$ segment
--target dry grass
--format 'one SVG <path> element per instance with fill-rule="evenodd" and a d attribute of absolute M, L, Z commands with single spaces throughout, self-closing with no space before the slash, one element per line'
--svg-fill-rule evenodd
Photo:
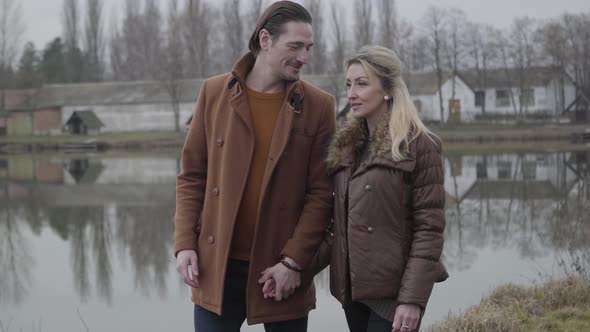
<path fill-rule="evenodd" d="M 497 289 L 488 297 L 482 300 L 479 305 L 471 308 L 461 315 L 453 315 L 429 329 L 430 332 L 545 332 L 575 332 L 590 331 L 590 282 L 581 278 L 570 277 L 560 280 L 552 280 L 543 285 L 530 288 L 523 287 L 510 284 Z"/>

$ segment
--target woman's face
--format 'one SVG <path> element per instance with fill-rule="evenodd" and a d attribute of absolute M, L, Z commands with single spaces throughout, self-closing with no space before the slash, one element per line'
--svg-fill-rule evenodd
<path fill-rule="evenodd" d="M 346 75 L 347 97 L 351 107 L 351 115 L 355 118 L 363 118 L 368 120 L 372 118 L 376 118 L 387 112 L 387 101 L 383 98 L 387 95 L 383 89 L 380 81 L 372 71 L 365 71 L 365 68 L 360 63 L 353 63 L 348 67 Z"/>

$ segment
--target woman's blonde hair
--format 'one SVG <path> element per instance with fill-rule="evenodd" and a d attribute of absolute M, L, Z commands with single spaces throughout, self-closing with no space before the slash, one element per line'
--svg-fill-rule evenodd
<path fill-rule="evenodd" d="M 391 50 L 385 47 L 379 46 L 364 46 L 353 56 L 345 61 L 345 72 L 350 65 L 357 63 L 362 65 L 367 72 L 369 71 L 375 74 L 380 81 L 383 89 L 390 98 L 389 109 L 390 113 L 389 120 L 389 130 L 392 142 L 392 154 L 393 160 L 398 161 L 403 159 L 402 146 L 407 153 L 409 148 L 409 143 L 421 134 L 424 134 L 436 144 L 433 137 L 437 136 L 429 130 L 420 119 L 416 107 L 412 101 L 406 85 L 402 78 L 402 66 L 401 62 L 395 53 Z"/>

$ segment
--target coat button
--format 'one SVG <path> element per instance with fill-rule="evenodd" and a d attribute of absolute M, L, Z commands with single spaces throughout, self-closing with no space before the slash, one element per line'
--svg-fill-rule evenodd
<path fill-rule="evenodd" d="M 374 231 L 374 227 L 370 226 L 368 226 L 367 229 L 368 232 L 371 233 Z"/>
<path fill-rule="evenodd" d="M 209 244 L 213 244 L 215 241 L 214 237 L 213 236 L 209 236 L 208 238 L 208 242 Z"/>
<path fill-rule="evenodd" d="M 218 146 L 222 147 L 224 143 L 223 139 L 219 138 L 218 138 L 216 142 Z"/>
<path fill-rule="evenodd" d="M 368 184 L 365 186 L 365 190 L 368 191 L 372 191 L 372 186 Z"/>
<path fill-rule="evenodd" d="M 212 191 L 215 196 L 219 196 L 219 192 L 220 192 L 218 188 L 216 186 Z"/>

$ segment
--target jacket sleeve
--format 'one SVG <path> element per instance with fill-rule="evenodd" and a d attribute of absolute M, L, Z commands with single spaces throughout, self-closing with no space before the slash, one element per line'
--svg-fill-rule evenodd
<path fill-rule="evenodd" d="M 200 231 L 200 215 L 202 210 L 207 177 L 207 165 L 208 155 L 206 129 L 205 125 L 206 85 L 205 81 L 201 88 L 197 103 L 196 109 L 193 115 L 190 128 L 186 137 L 182 153 L 181 169 L 180 173 L 177 177 L 176 190 L 176 200 L 174 246 L 174 254 L 176 255 L 179 251 L 187 249 L 196 250 L 198 235 Z"/>
<path fill-rule="evenodd" d="M 330 96 L 321 108 L 323 115 L 313 142 L 308 168 L 306 183 L 306 191 L 303 208 L 297 225 L 292 236 L 283 248 L 281 255 L 290 257 L 303 267 L 307 268 L 324 236 L 326 228 L 330 220 L 333 203 L 333 184 L 331 178 L 327 173 L 325 158 L 328 146 L 335 131 L 335 126 L 334 98 Z"/>
<path fill-rule="evenodd" d="M 433 288 L 434 283 L 441 280 L 446 272 L 439 260 L 442 254 L 443 244 L 443 233 L 445 225 L 444 206 L 445 195 L 443 167 L 440 144 L 436 145 L 423 135 L 418 138 L 417 146 L 416 167 L 412 177 L 413 238 L 409 257 L 405 269 L 398 297 L 399 303 L 413 303 L 425 308 Z"/>

